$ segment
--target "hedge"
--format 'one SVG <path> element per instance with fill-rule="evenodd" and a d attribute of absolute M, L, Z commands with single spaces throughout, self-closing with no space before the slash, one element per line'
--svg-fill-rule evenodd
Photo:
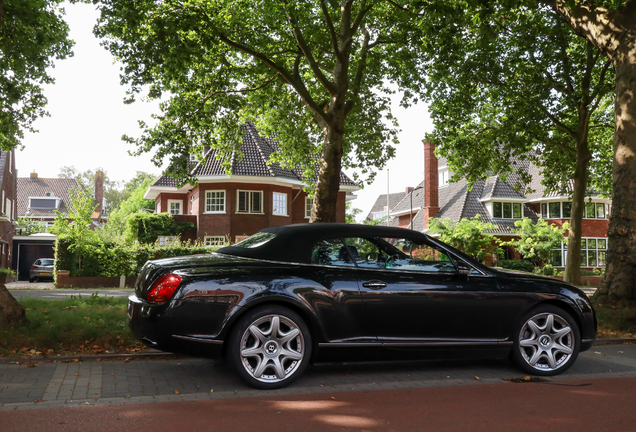
<path fill-rule="evenodd" d="M 534 266 L 532 262 L 524 260 L 499 260 L 499 266 L 508 269 L 528 272 L 532 273 L 534 269 Z"/>
<path fill-rule="evenodd" d="M 214 252 L 215 248 L 205 247 L 199 244 L 184 244 L 177 246 L 135 245 L 125 246 L 117 244 L 92 243 L 79 247 L 63 237 L 58 237 L 55 247 L 55 270 L 69 270 L 72 277 L 85 276 L 136 276 L 147 261 L 157 259 L 196 254 L 204 254 Z"/>

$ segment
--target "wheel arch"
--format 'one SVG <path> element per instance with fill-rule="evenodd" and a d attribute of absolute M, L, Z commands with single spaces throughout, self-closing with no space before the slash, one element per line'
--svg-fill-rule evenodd
<path fill-rule="evenodd" d="M 320 334 L 318 321 L 312 309 L 298 301 L 295 301 L 286 297 L 280 297 L 269 297 L 260 301 L 255 301 L 242 306 L 231 318 L 224 332 L 226 340 L 234 329 L 242 316 L 254 309 L 259 307 L 273 305 L 281 306 L 291 310 L 299 315 L 303 319 L 310 331 L 312 341 L 310 362 L 315 355 L 319 345 Z M 228 344 L 224 342 L 222 352 L 225 357 Z"/>

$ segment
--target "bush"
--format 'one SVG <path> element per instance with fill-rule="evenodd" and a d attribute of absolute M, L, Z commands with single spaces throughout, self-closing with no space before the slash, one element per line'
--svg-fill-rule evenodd
<path fill-rule="evenodd" d="M 55 248 L 55 270 L 69 270 L 72 277 L 81 276 L 136 276 L 147 261 L 152 260 L 172 257 L 214 252 L 215 248 L 206 247 L 199 243 L 184 243 L 166 247 L 155 245 L 143 245 L 135 244 L 128 246 L 95 242 L 82 249 L 81 255 L 74 250 L 70 241 L 63 237 L 58 237 Z"/>
<path fill-rule="evenodd" d="M 500 260 L 499 265 L 504 268 L 514 270 L 523 271 L 531 273 L 534 271 L 534 266 L 532 262 L 525 260 Z"/>

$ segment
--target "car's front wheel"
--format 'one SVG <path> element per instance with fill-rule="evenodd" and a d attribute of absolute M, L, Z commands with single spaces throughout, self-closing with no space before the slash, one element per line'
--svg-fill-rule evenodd
<path fill-rule="evenodd" d="M 569 368 L 577 358 L 580 348 L 580 332 L 575 320 L 563 309 L 550 305 L 545 305 L 532 310 L 523 318 L 515 334 L 514 346 L 511 355 L 513 361 L 522 369 L 530 374 L 547 376 L 560 374 Z"/>
<path fill-rule="evenodd" d="M 257 308 L 249 312 L 240 319 L 230 335 L 227 355 L 230 365 L 247 384 L 260 389 L 272 389 L 284 387 L 300 376 L 308 364 L 311 354 L 311 336 L 307 326 L 301 317 L 293 311 L 277 304 Z"/>

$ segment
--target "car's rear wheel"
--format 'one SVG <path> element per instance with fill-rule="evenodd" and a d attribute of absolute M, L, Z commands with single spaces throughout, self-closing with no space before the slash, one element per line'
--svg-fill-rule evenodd
<path fill-rule="evenodd" d="M 522 369 L 530 374 L 547 376 L 560 374 L 569 368 L 577 358 L 580 348 L 580 331 L 576 322 L 567 312 L 560 308 L 550 305 L 544 305 L 530 311 L 522 320 L 515 334 L 514 346 L 511 355 L 512 360 Z"/>
<path fill-rule="evenodd" d="M 290 309 L 276 305 L 270 305 L 251 310 L 238 321 L 230 336 L 227 354 L 229 363 L 239 376 L 248 384 L 256 388 L 265 389 L 281 388 L 289 384 L 302 374 L 308 363 L 311 355 L 311 336 L 307 326 L 301 317 Z"/>

